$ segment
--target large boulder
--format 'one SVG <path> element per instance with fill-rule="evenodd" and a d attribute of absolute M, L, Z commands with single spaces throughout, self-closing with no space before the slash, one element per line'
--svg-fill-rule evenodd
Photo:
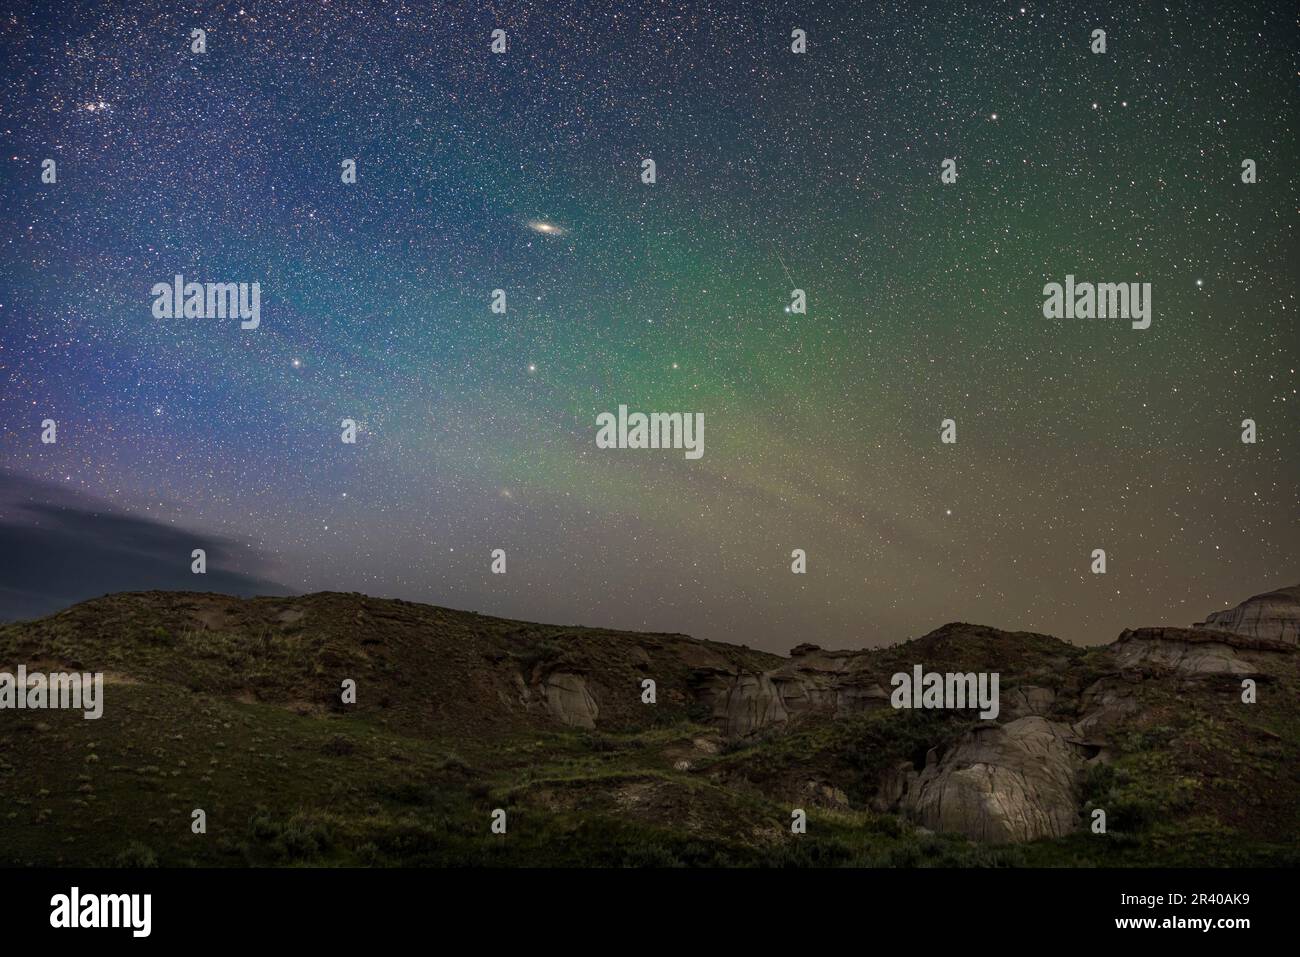
<path fill-rule="evenodd" d="M 546 675 L 541 685 L 547 710 L 556 719 L 569 726 L 593 729 L 599 712 L 597 704 L 587 687 L 583 676 L 575 673 L 557 671 Z"/>
<path fill-rule="evenodd" d="M 1038 716 L 1026 716 L 1004 724 L 987 724 L 967 733 L 942 758 L 932 752 L 924 769 L 918 773 L 901 766 L 885 778 L 877 804 L 879 808 L 895 803 L 932 831 L 961 833 L 975 840 L 993 843 L 1010 843 L 1065 835 L 1076 828 L 1078 821 L 1078 774 L 1083 761 L 1070 740 L 1070 726 Z"/>

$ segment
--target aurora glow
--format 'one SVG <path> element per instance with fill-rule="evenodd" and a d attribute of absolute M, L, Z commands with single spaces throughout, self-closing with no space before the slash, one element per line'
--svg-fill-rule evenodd
<path fill-rule="evenodd" d="M 248 545 L 227 549 L 225 570 L 303 590 L 356 590 L 542 621 L 684 632 L 782 650 L 802 641 L 851 647 L 900 640 L 954 619 L 1106 642 L 1127 625 L 1191 622 L 1227 602 L 1300 579 L 1296 461 L 1296 108 L 1290 6 L 1164 11 L 1066 4 L 818 5 L 689 3 L 510 4 L 498 14 L 477 5 L 244 3 L 176 13 L 173 4 L 28 3 L 5 15 L 0 102 L 4 173 L 0 203 L 0 465 L 16 479 L 46 481 L 131 516 Z M 1069 273 L 1154 284 L 1152 328 L 1043 319 L 1042 286 Z M 703 459 L 595 447 L 596 415 L 619 407 L 703 412 L 709 436 Z M 174 277 L 261 284 L 261 327 L 244 332 L 234 320 L 153 319 L 149 289 Z M 499 546 L 510 554 L 509 575 L 490 576 L 488 554 Z M 1259 162 L 1259 183 L 1245 187 L 1236 176 L 1243 156 Z M 1110 52 L 1090 55 L 1087 35 L 1108 28 Z M 957 419 L 960 443 L 940 446 L 939 422 Z M 1242 446 L 1239 422 L 1257 419 L 1261 444 Z M 1108 575 L 1088 573 L 1092 548 L 1108 549 Z M 208 54 L 188 52 L 194 26 L 208 29 Z M 809 53 L 789 52 L 794 25 L 809 31 Z M 790 574 L 791 549 L 807 549 L 809 574 Z M 787 311 L 794 287 L 808 290 L 808 314 Z M 356 446 L 339 443 L 341 419 L 359 423 Z M 506 28 L 509 52 L 491 55 L 488 34 Z M 44 418 L 60 422 L 57 445 L 40 444 Z M 58 184 L 40 184 L 43 158 L 58 161 Z M 938 180 L 945 157 L 957 158 L 957 184 Z M 340 182 L 342 160 L 357 160 L 357 184 Z M 653 187 L 638 178 L 644 157 L 658 163 Z M 505 316 L 488 309 L 496 288 L 509 297 Z"/>

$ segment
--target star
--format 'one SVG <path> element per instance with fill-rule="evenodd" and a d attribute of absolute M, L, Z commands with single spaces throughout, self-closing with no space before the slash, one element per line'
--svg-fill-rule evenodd
<path fill-rule="evenodd" d="M 848 0 L 825 4 L 843 49 L 862 48 L 889 70 L 857 69 L 835 57 L 784 58 L 789 33 L 768 23 L 721 40 L 683 0 L 591 18 L 575 0 L 545 4 L 553 27 L 521 13 L 509 17 L 510 53 L 490 58 L 485 35 L 458 15 L 432 28 L 415 4 L 315 4 L 310 29 L 233 4 L 201 57 L 163 0 L 79 6 L 75 38 L 59 17 L 22 16 L 3 86 L 6 169 L 25 185 L 6 194 L 8 268 L 0 301 L 0 433 L 21 440 L 0 474 L 86 492 L 134 515 L 166 489 L 175 525 L 254 537 L 281 581 L 311 591 L 333 584 L 542 621 L 586 617 L 611 628 L 639 623 L 786 652 L 792 620 L 831 647 L 921 635 L 957 613 L 1102 643 L 1208 589 L 1206 607 L 1261 591 L 1257 568 L 1284 565 L 1300 546 L 1291 513 L 1298 446 L 1294 429 L 1268 430 L 1269 455 L 1252 455 L 1227 426 L 1295 406 L 1289 231 L 1280 224 L 1294 189 L 1270 162 L 1259 184 L 1241 183 L 1241 163 L 1294 143 L 1298 121 L 1269 84 L 1241 80 L 1293 72 L 1283 38 L 1259 30 L 1288 12 L 1205 21 L 1170 4 L 1169 26 L 1093 57 L 1088 22 L 1014 4 L 1010 38 L 954 14 L 938 31 L 879 29 Z M 1154 281 L 1151 330 L 1108 321 L 1047 323 L 1039 291 L 1073 271 L 1077 282 Z M 632 413 L 702 413 L 703 458 L 595 445 L 595 417 L 626 404 Z M 155 319 L 149 290 L 180 275 L 194 283 L 260 283 L 260 326 L 244 329 L 236 317 Z M 477 593 L 477 575 L 427 561 L 476 555 L 505 517 L 525 518 L 518 530 L 537 562 L 568 571 Z M 1131 588 L 1083 620 L 1072 584 L 1081 542 L 1113 540 L 1148 581 L 1196 584 Z M 836 584 L 803 593 L 762 589 L 761 557 L 789 532 L 811 554 L 837 555 Z M 1158 369 L 1211 353 L 1224 371 L 1198 404 L 1170 385 L 1146 394 L 1133 350 Z M 1170 73 L 1169 35 L 1214 45 L 1194 70 Z M 949 496 L 964 503 L 938 555 L 927 535 Z M 339 423 L 363 415 L 376 434 L 359 456 Z M 936 456 L 936 428 L 954 404 L 960 442 Z M 944 156 L 967 155 L 957 186 L 940 180 Z M 720 0 L 721 23 L 749 18 L 741 0 Z M 797 286 L 820 306 L 811 319 L 790 307 Z M 1104 96 L 1109 116 L 1081 132 L 1078 104 L 1100 114 Z M 640 179 L 646 157 L 665 175 L 653 190 Z M 1110 389 L 1071 389 L 1074 368 Z M 58 442 L 42 445 L 36 427 L 55 418 Z M 493 290 L 508 292 L 508 313 L 491 312 Z M 238 58 L 241 83 L 214 66 Z"/>

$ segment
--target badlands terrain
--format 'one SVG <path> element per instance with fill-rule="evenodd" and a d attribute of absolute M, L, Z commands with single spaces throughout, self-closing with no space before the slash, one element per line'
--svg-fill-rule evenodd
<path fill-rule="evenodd" d="M 1007 866 L 1296 865 L 1300 825 L 1300 586 L 1254 597 L 1191 627 L 1135 628 L 1106 646 L 1081 648 L 1048 636 L 953 622 L 914 640 L 872 650 L 832 651 L 801 643 L 784 656 L 676 635 L 539 625 L 352 593 L 252 599 L 183 592 L 122 593 L 82 603 L 43 619 L 0 626 L 0 671 L 103 672 L 103 717 L 93 721 L 72 710 L 0 710 L 0 865 L 255 866 Z M 918 666 L 934 672 L 998 672 L 1001 703 L 995 720 L 981 720 L 975 710 L 902 710 L 891 707 L 891 676 Z M 791 833 L 795 810 L 806 813 L 806 834 Z M 494 811 L 504 811 L 505 834 L 492 833 Z M 344 703 L 341 687 L 355 681 L 355 703 Z M 194 833 L 194 811 L 204 811 L 206 832 Z"/>

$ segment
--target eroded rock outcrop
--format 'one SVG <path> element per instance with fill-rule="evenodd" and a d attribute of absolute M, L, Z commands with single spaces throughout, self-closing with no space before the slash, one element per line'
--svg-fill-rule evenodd
<path fill-rule="evenodd" d="M 814 645 L 801 645 L 793 649 L 789 661 L 779 668 L 763 672 L 741 673 L 713 668 L 703 668 L 697 672 L 694 691 L 698 699 L 710 706 L 714 719 L 727 736 L 735 738 L 749 737 L 764 730 L 783 725 L 798 716 L 814 714 L 830 717 L 839 717 L 869 708 L 888 706 L 889 696 L 868 666 L 869 652 L 826 652 Z"/>
<path fill-rule="evenodd" d="M 1075 723 L 1075 728 L 1081 736 L 1095 738 L 1106 735 L 1139 711 L 1141 707 L 1136 684 L 1118 675 L 1100 678 L 1083 690 L 1079 707 L 1083 715 Z"/>
<path fill-rule="evenodd" d="M 1125 630 L 1110 648 L 1119 668 L 1165 668 L 1191 674 L 1209 675 L 1216 674 L 1248 675 L 1269 671 L 1269 659 L 1277 655 L 1294 652 L 1295 646 L 1280 641 L 1250 638 L 1227 632 L 1199 629 L 1166 628 L 1159 627 Z"/>
<path fill-rule="evenodd" d="M 784 724 L 790 718 L 780 692 L 768 673 L 743 673 L 735 674 L 714 670 L 697 674 L 696 691 L 698 698 L 711 707 L 713 719 L 729 738 L 744 738 L 770 727 Z"/>
<path fill-rule="evenodd" d="M 518 671 L 512 676 L 519 704 L 529 713 L 544 714 L 568 726 L 593 729 L 600 710 L 583 675 L 575 672 L 558 670 L 548 673 L 536 668 L 529 682 Z"/>
<path fill-rule="evenodd" d="M 903 764 L 885 777 L 876 804 L 882 809 L 900 808 L 930 830 L 961 833 L 973 839 L 993 843 L 1019 842 L 1068 834 L 1078 823 L 1078 776 L 1083 759 L 1071 741 L 1070 726 L 1031 714 L 1002 725 L 989 723 L 967 733 L 941 758 L 933 748 L 920 773 Z"/>
<path fill-rule="evenodd" d="M 1049 688 L 1027 685 L 1013 688 L 1001 695 L 1001 712 L 1011 719 L 1031 715 L 1049 715 L 1056 701 L 1056 692 Z"/>
<path fill-rule="evenodd" d="M 597 704 L 587 687 L 585 680 L 581 675 L 569 672 L 552 672 L 543 679 L 542 688 L 547 709 L 552 716 L 566 725 L 585 728 L 594 728 L 599 711 Z"/>
<path fill-rule="evenodd" d="M 1231 608 L 1209 614 L 1203 622 L 1196 623 L 1193 627 L 1197 629 L 1229 632 L 1254 638 L 1280 641 L 1300 645 L 1300 584 L 1252 597 Z"/>
<path fill-rule="evenodd" d="M 859 651 L 825 651 L 814 645 L 804 644 L 792 649 L 789 662 L 772 675 L 785 696 L 787 709 L 793 714 L 808 711 L 840 717 L 863 710 L 888 705 L 889 695 L 882 686 L 870 654 Z"/>

